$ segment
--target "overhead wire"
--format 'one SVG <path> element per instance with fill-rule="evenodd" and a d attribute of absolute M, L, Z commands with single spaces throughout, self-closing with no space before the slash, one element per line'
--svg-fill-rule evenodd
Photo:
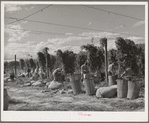
<path fill-rule="evenodd" d="M 84 37 L 89 37 L 91 36 L 87 36 L 75 35 L 69 35 L 62 33 L 49 32 L 43 31 L 38 31 L 40 30 L 36 31 L 38 30 L 34 30 L 20 29 L 12 28 L 8 28 L 6 29 L 10 29 L 18 31 L 24 31 L 36 34 L 44 34 L 51 35 L 52 34 L 57 35 L 70 36 Z"/>
<path fill-rule="evenodd" d="M 6 28 L 9 29 L 19 31 L 24 31 L 32 33 L 33 33 L 37 34 L 35 33 L 40 34 L 51 34 L 64 35 L 63 33 L 59 33 L 51 32 L 42 31 L 32 30 L 22 29 L 10 28 Z"/>
<path fill-rule="evenodd" d="M 33 15 L 38 13 L 38 12 L 42 11 L 47 8 L 53 5 L 52 3 L 51 5 L 49 5 L 33 13 L 21 19 L 16 19 L 16 21 L 11 22 L 6 25 L 10 24 L 20 21 Z"/>
<path fill-rule="evenodd" d="M 38 23 L 46 24 L 51 25 L 60 26 L 72 28 L 87 30 L 97 31 L 104 32 L 117 33 L 125 35 L 137 36 L 138 37 L 142 37 L 144 36 L 137 35 L 126 33 L 116 32 L 112 31 L 108 31 L 96 29 L 92 29 L 88 28 L 80 27 L 68 25 L 57 24 L 55 23 L 44 22 L 32 20 L 26 19 L 27 18 L 47 8 L 50 6 L 52 5 L 50 5 L 42 9 L 37 11 L 37 12 L 31 14 L 25 17 L 20 19 L 21 18 L 7 17 L 4 18 L 14 19 L 18 20 L 13 22 L 7 24 L 7 25 L 13 23 L 17 22 L 18 21 L 23 21 L 21 20 L 28 21 Z M 21 31 L 29 31 L 30 33 L 39 34 L 48 34 L 46 35 L 53 34 L 62 35 L 69 36 L 73 36 L 75 35 L 68 35 L 62 33 L 48 32 L 43 31 L 31 30 L 22 29 L 8 28 L 11 29 Z M 106 12 L 108 12 L 118 15 L 123 16 L 134 19 L 138 20 L 142 20 L 141 19 L 135 18 L 130 16 L 124 15 L 117 13 L 101 9 L 99 9 L 92 7 L 84 5 L 81 5 L 89 8 L 95 9 Z M 82 37 L 95 37 L 93 36 L 86 36 L 76 35 L 75 36 Z M 97 41 L 93 42 L 96 43 L 96 42 Z"/>
<path fill-rule="evenodd" d="M 116 33 L 125 35 L 129 35 L 139 37 L 143 37 L 145 36 L 136 35 L 128 33 L 118 32 L 112 31 L 100 30 L 102 29 L 98 30 L 100 29 L 94 29 L 88 28 L 80 27 L 69 25 L 60 24 L 47 22 L 38 21 L 26 19 L 23 19 L 23 20 L 32 22 L 45 24 L 59 26 L 67 27 L 72 28 L 80 29 L 85 30 L 96 31 L 105 32 Z M 20 18 L 6 17 L 5 18 L 14 19 L 18 19 Z"/>
<path fill-rule="evenodd" d="M 118 13 L 106 10 L 100 9 L 101 8 L 96 8 L 89 6 L 85 5 L 81 5 L 92 9 L 93 9 L 102 11 L 114 14 L 125 17 L 137 20 L 142 21 L 144 20 L 137 18 L 130 16 Z"/>

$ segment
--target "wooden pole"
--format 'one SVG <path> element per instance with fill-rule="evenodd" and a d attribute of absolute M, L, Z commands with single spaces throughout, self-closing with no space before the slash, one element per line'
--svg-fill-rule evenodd
<path fill-rule="evenodd" d="M 49 78 L 49 74 L 48 65 L 48 60 L 47 56 L 48 52 L 47 54 L 47 48 L 46 51 L 46 67 L 47 79 Z"/>
<path fill-rule="evenodd" d="M 15 56 L 15 75 L 17 75 L 17 70 L 16 67 L 17 69 L 16 64 L 16 54 Z"/>
<path fill-rule="evenodd" d="M 106 79 L 106 83 L 108 83 L 108 67 L 107 54 L 107 42 L 106 40 L 105 47 L 105 71 Z"/>

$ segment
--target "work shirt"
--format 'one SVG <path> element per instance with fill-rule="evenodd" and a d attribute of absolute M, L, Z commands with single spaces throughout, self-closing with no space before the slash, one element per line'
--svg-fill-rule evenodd
<path fill-rule="evenodd" d="M 38 68 L 36 68 L 35 71 L 35 73 L 38 73 Z"/>
<path fill-rule="evenodd" d="M 55 69 L 53 72 L 53 76 L 55 81 L 59 81 L 59 77 L 57 77 L 61 75 L 61 69 L 59 68 Z"/>
<path fill-rule="evenodd" d="M 81 68 L 81 73 L 82 75 L 85 74 L 89 73 L 88 66 L 86 65 L 82 65 Z"/>
<path fill-rule="evenodd" d="M 56 75 L 62 74 L 61 73 L 61 69 L 59 68 L 55 69 L 53 72 L 53 76 L 56 77 Z"/>
<path fill-rule="evenodd" d="M 29 74 L 31 71 L 31 69 L 29 67 L 27 71 Z"/>
<path fill-rule="evenodd" d="M 110 64 L 108 68 L 108 72 L 112 72 L 110 73 L 115 74 L 113 73 L 114 71 L 114 65 L 112 64 Z"/>
<path fill-rule="evenodd" d="M 131 68 L 127 68 L 125 72 L 122 74 L 127 77 L 132 77 L 132 69 Z"/>
<path fill-rule="evenodd" d="M 132 69 L 131 68 L 127 68 L 126 71 L 126 76 L 131 77 L 132 77 Z"/>
<path fill-rule="evenodd" d="M 39 75 L 43 74 L 43 72 L 42 68 L 39 68 Z"/>

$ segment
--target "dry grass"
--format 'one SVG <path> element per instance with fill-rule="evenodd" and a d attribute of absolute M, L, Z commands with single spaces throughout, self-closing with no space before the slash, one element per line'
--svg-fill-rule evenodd
<path fill-rule="evenodd" d="M 25 82 L 31 81 L 27 78 L 18 78 L 17 80 L 13 82 L 9 82 L 5 83 L 5 87 L 7 88 L 8 93 L 10 97 L 9 107 L 8 110 L 13 111 L 136 111 L 140 110 L 143 111 L 144 107 L 144 86 L 141 87 L 139 98 L 134 100 L 130 100 L 123 98 L 101 98 L 97 99 L 95 95 L 91 96 L 87 95 L 84 93 L 77 95 L 70 94 L 64 93 L 66 94 L 60 94 L 59 92 L 53 93 L 53 91 L 51 90 L 47 92 L 42 92 L 43 90 L 47 90 L 44 86 L 42 87 L 34 87 L 30 86 L 26 87 L 22 86 Z M 69 87 L 69 89 L 71 88 L 70 83 L 66 82 L 65 83 L 65 88 Z M 105 86 L 103 81 L 102 83 L 98 84 L 97 87 Z M 140 83 L 144 83 L 144 78 L 141 82 L 139 79 Z"/>

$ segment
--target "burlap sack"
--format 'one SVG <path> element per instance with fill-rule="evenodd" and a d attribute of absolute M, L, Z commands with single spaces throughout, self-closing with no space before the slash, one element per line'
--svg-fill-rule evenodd
<path fill-rule="evenodd" d="M 101 87 L 98 89 L 97 89 L 96 93 L 96 97 L 100 98 L 99 97 L 107 98 L 111 98 L 115 96 L 117 92 L 117 85 L 112 85 L 114 86 L 106 87 Z"/>
<path fill-rule="evenodd" d="M 59 89 L 63 87 L 63 84 L 53 80 L 48 86 L 48 88 L 54 90 L 55 89 Z"/>
<path fill-rule="evenodd" d="M 32 86 L 36 86 L 41 87 L 42 85 L 42 83 L 38 81 L 36 83 L 35 81 L 32 85 Z"/>

